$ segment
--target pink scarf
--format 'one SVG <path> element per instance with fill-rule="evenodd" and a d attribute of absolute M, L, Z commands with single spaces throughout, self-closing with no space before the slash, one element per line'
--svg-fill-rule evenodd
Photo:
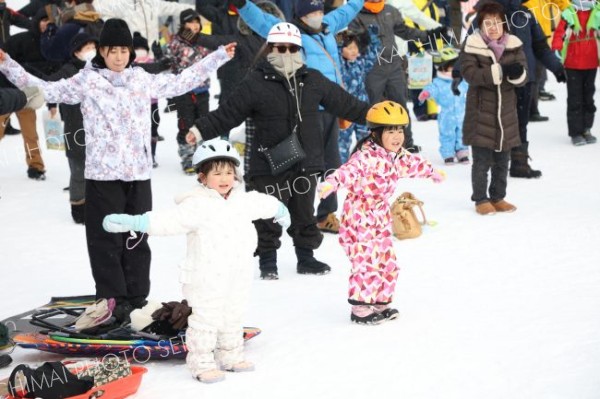
<path fill-rule="evenodd" d="M 483 31 L 480 31 L 481 36 L 484 41 L 493 52 L 496 58 L 496 61 L 499 61 L 505 49 L 509 36 L 505 31 L 502 36 L 497 40 L 493 40 L 488 37 Z"/>

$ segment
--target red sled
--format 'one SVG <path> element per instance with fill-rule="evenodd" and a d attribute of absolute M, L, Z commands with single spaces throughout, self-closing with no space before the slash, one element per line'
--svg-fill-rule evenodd
<path fill-rule="evenodd" d="M 136 393 L 141 383 L 142 377 L 148 370 L 144 367 L 140 366 L 131 366 L 131 375 L 124 377 L 103 385 L 94 388 L 82 394 L 65 398 L 66 399 L 94 399 L 98 398 L 107 399 L 123 399 Z M 20 396 L 16 397 L 10 395 L 6 395 L 6 399 L 19 399 L 24 398 L 27 392 L 19 392 Z"/>

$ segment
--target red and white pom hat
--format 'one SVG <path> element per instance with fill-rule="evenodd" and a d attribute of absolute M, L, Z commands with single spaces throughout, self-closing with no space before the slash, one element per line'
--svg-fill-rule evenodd
<path fill-rule="evenodd" d="M 293 44 L 302 47 L 302 43 L 301 34 L 299 30 L 295 25 L 285 22 L 281 22 L 273 26 L 270 30 L 267 37 L 267 43 L 282 43 Z"/>

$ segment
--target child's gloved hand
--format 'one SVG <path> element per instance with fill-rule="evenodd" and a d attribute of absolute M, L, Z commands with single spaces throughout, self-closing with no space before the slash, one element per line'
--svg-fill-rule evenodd
<path fill-rule="evenodd" d="M 320 183 L 317 190 L 318 190 L 318 194 L 320 199 L 322 199 L 326 198 L 334 192 L 334 188 L 332 184 L 326 181 L 321 183 Z"/>
<path fill-rule="evenodd" d="M 281 228 L 287 229 L 291 224 L 291 219 L 290 214 L 286 206 L 282 203 L 280 203 L 277 213 L 274 216 L 274 221 L 278 223 L 283 227 Z"/>
<path fill-rule="evenodd" d="M 424 90 L 419 94 L 418 99 L 421 103 L 425 102 L 430 96 L 430 94 L 428 91 Z"/>
<path fill-rule="evenodd" d="M 446 178 L 447 177 L 446 172 L 440 169 L 436 169 L 432 174 L 430 177 L 435 183 L 439 183 L 443 182 Z"/>
<path fill-rule="evenodd" d="M 139 215 L 117 214 L 108 214 L 103 220 L 102 225 L 105 231 L 113 233 L 120 233 L 130 231 L 148 232 L 147 231 L 149 223 L 149 218 L 147 214 Z"/>
<path fill-rule="evenodd" d="M 368 28 L 367 28 L 370 35 L 379 35 L 380 31 L 379 25 L 373 24 L 368 25 Z"/>

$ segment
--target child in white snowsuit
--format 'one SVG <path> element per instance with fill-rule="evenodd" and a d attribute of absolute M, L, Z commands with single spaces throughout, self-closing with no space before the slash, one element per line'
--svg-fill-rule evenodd
<path fill-rule="evenodd" d="M 344 204 L 339 235 L 339 240 L 352 264 L 349 286 L 348 302 L 352 304 L 351 321 L 361 324 L 378 324 L 398 317 L 399 311 L 389 307 L 394 293 L 399 270 L 393 247 L 392 218 L 389 201 L 400 178 L 430 178 L 435 182 L 441 182 L 444 177 L 442 173 L 434 170 L 429 162 L 403 149 L 404 129 L 409 123 L 408 113 L 400 104 L 389 101 L 374 104 L 367 115 L 367 125 L 370 130 L 370 136 L 358 144 L 355 151 L 348 162 L 328 176 L 319 188 L 319 197 L 324 198 L 343 187 L 349 190 Z"/>
<path fill-rule="evenodd" d="M 124 20 L 110 19 L 105 23 L 99 39 L 99 51 L 95 58 L 73 77 L 55 82 L 46 82 L 27 73 L 21 66 L 0 50 L 0 70 L 16 87 L 38 86 L 43 89 L 46 101 L 51 103 L 80 104 L 86 137 L 85 188 L 85 223 L 88 251 L 98 299 L 116 298 L 116 307 L 113 313 L 119 322 L 126 321 L 131 310 L 144 306 L 150 287 L 150 270 L 151 250 L 144 236 L 131 252 L 125 249 L 128 236 L 108 234 L 101 228 L 102 220 L 107 214 L 127 211 L 141 213 L 151 210 L 152 200 L 150 176 L 152 168 L 151 145 L 151 98 L 175 97 L 200 84 L 234 55 L 235 43 L 226 46 L 177 75 L 169 74 L 152 75 L 137 67 L 129 67 L 135 58 L 132 35 Z"/>
<path fill-rule="evenodd" d="M 240 164 L 239 155 L 230 143 L 217 137 L 202 143 L 195 152 L 193 160 L 201 186 L 176 198 L 177 207 L 169 210 L 148 212 L 142 215 L 115 214 L 106 216 L 103 226 L 109 232 L 141 231 L 153 235 L 187 234 L 187 256 L 181 267 L 180 276 L 184 296 L 192 308 L 192 313 L 188 320 L 186 339 L 188 353 L 186 361 L 194 376 L 200 381 L 210 383 L 224 379 L 223 371 L 253 371 L 253 364 L 244 360 L 242 316 L 248 298 L 253 272 L 251 263 L 258 238 L 252 220 L 274 218 L 285 228 L 289 226 L 290 218 L 286 207 L 272 196 L 254 191 L 247 192 L 235 182 L 240 179 L 236 169 Z"/>
<path fill-rule="evenodd" d="M 440 148 L 439 149 L 441 156 L 447 166 L 455 163 L 455 156 L 459 163 L 465 164 L 469 164 L 469 153 L 468 146 L 464 145 L 462 141 L 462 128 L 465 114 L 466 96 L 468 85 L 464 80 L 460 82 L 458 89 L 460 93 L 458 96 L 454 94 L 451 87 L 453 82 L 452 73 L 454 64 L 458 58 L 458 53 L 452 48 L 445 48 L 440 51 L 440 58 L 437 62 L 438 71 L 437 75 L 432 82 L 423 88 L 418 98 L 421 103 L 432 97 L 441 107 L 437 120 L 438 124 Z"/>

